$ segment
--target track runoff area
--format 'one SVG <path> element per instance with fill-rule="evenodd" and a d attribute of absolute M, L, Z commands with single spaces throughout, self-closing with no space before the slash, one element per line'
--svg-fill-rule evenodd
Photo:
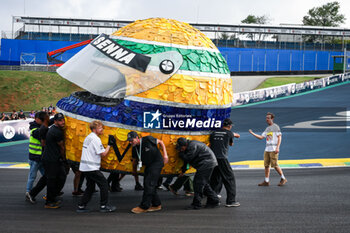
<path fill-rule="evenodd" d="M 241 135 L 229 152 L 229 159 L 235 172 L 237 187 L 237 199 L 242 205 L 237 208 L 219 208 L 187 211 L 183 208 L 191 203 L 191 198 L 181 195 L 176 196 L 166 191 L 159 191 L 162 202 L 163 211 L 138 215 L 131 214 L 130 209 L 138 205 L 141 198 L 142 193 L 133 190 L 134 182 L 132 176 L 126 176 L 122 182 L 123 192 L 110 194 L 110 203 L 117 206 L 117 212 L 110 214 L 102 214 L 98 212 L 99 193 L 95 194 L 89 205 L 93 212 L 86 214 L 74 213 L 79 199 L 70 195 L 73 189 L 73 176 L 70 172 L 64 189 L 63 206 L 58 210 L 43 209 L 44 200 L 40 200 L 34 205 L 24 201 L 24 196 L 28 170 L 15 168 L 26 167 L 28 143 L 5 144 L 0 147 L 0 156 L 1 166 L 11 169 L 0 169 L 0 206 L 1 232 L 145 232 L 307 232 L 347 232 L 350 227 L 350 170 L 349 166 L 350 150 L 349 115 L 350 83 L 336 86 L 322 89 L 315 92 L 275 101 L 257 104 L 233 109 L 231 117 L 235 125 L 233 130 Z M 249 128 L 258 133 L 262 133 L 266 126 L 265 118 L 266 112 L 272 112 L 276 115 L 275 122 L 280 126 L 282 133 L 282 142 L 279 162 L 289 182 L 283 187 L 276 186 L 280 178 L 275 171 L 271 170 L 270 187 L 258 187 L 264 176 L 262 160 L 265 142 L 258 140 L 248 133 Z M 221 201 L 225 202 L 226 194 L 223 190 Z"/>

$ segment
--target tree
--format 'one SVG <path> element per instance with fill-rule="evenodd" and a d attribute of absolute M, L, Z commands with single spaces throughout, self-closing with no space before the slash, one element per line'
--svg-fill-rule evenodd
<path fill-rule="evenodd" d="M 248 15 L 245 19 L 241 21 L 241 23 L 250 24 L 266 24 L 271 21 L 270 20 L 266 15 L 260 16 Z M 251 39 L 251 40 L 255 40 L 256 34 L 250 33 L 248 33 L 247 37 Z M 267 36 L 263 34 L 259 34 L 257 40 L 260 41 L 262 37 L 262 39 L 263 39 Z"/>
<path fill-rule="evenodd" d="M 315 7 L 309 10 L 306 16 L 304 16 L 302 21 L 304 25 L 314 26 L 337 27 L 344 23 L 346 19 L 344 15 L 339 13 L 340 6 L 339 2 L 335 1 L 334 2 L 330 2 L 323 5 L 319 7 Z M 304 40 L 308 42 L 323 42 L 327 41 L 332 43 L 334 39 L 330 37 L 326 38 L 322 36 L 304 36 Z"/>
<path fill-rule="evenodd" d="M 260 16 L 248 15 L 245 19 L 241 21 L 242 23 L 249 24 L 265 24 L 269 22 L 270 21 L 269 19 L 266 15 Z"/>
<path fill-rule="evenodd" d="M 220 34 L 219 39 L 220 40 L 228 40 L 230 36 L 228 35 L 230 34 L 224 32 Z"/>
<path fill-rule="evenodd" d="M 344 23 L 346 19 L 344 15 L 339 13 L 340 6 L 339 2 L 335 1 L 334 2 L 330 2 L 320 7 L 315 7 L 309 10 L 307 15 L 303 17 L 303 25 L 318 26 L 337 27 Z"/>
<path fill-rule="evenodd" d="M 230 35 L 229 33 L 223 32 L 222 32 L 219 37 L 219 40 L 233 40 L 237 39 L 236 35 L 233 33 Z"/>

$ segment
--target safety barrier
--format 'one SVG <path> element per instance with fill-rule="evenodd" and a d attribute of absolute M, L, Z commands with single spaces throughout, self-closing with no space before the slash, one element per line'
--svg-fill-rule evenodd
<path fill-rule="evenodd" d="M 35 65 L 25 66 L 6 66 L 0 65 L 0 70 L 8 70 L 25 71 L 31 71 L 48 72 L 56 72 L 56 71 L 58 67 L 50 66 L 39 66 Z"/>
<path fill-rule="evenodd" d="M 343 74 L 335 75 L 328 77 L 322 78 L 297 84 L 295 83 L 279 86 L 267 88 L 250 91 L 242 92 L 233 94 L 233 98 L 232 107 L 238 106 L 255 103 L 263 101 L 270 100 L 297 94 L 325 87 L 348 81 L 350 81 L 350 73 Z"/>

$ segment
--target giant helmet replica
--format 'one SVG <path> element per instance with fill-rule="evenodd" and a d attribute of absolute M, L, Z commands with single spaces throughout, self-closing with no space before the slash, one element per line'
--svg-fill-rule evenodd
<path fill-rule="evenodd" d="M 79 162 L 84 139 L 89 133 L 89 122 L 95 119 L 101 120 L 105 126 L 105 134 L 101 137 L 102 143 L 107 144 L 108 135 L 113 135 L 116 139 L 120 153 L 124 152 L 128 145 L 127 135 L 131 130 L 135 131 L 141 136 L 150 135 L 164 141 L 170 161 L 164 166 L 162 174 L 176 174 L 180 172 L 183 162 L 179 158 L 175 149 L 176 142 L 179 137 L 183 137 L 208 143 L 210 130 L 221 126 L 221 121 L 230 116 L 232 97 L 232 83 L 226 61 L 211 40 L 198 30 L 188 24 L 174 20 L 161 18 L 152 18 L 144 20 L 139 20 L 120 29 L 109 36 L 102 34 L 69 60 L 57 71 L 61 76 L 86 90 L 61 99 L 57 104 L 58 110 L 66 115 L 66 128 L 65 132 L 66 156 L 70 161 Z M 127 151 L 123 159 L 119 162 L 113 149 L 107 156 L 102 159 L 101 167 L 107 170 L 132 171 L 131 150 Z"/>

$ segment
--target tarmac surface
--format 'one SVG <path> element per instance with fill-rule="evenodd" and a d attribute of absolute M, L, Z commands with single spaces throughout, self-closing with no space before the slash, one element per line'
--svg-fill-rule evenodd
<path fill-rule="evenodd" d="M 272 171 L 271 176 L 271 183 L 269 187 L 260 187 L 256 185 L 263 180 L 263 170 L 235 170 L 237 186 L 237 200 L 241 203 L 240 207 L 227 208 L 223 205 L 214 209 L 184 210 L 185 207 L 191 203 L 191 198 L 183 195 L 176 196 L 167 191 L 159 191 L 162 202 L 163 209 L 158 212 L 139 214 L 130 213 L 130 209 L 138 205 L 141 199 L 142 192 L 133 190 L 134 183 L 132 177 L 128 176 L 120 183 L 124 189 L 121 193 L 110 193 L 110 203 L 117 206 L 116 213 L 98 213 L 99 193 L 94 195 L 88 206 L 93 212 L 81 214 L 75 212 L 78 198 L 71 196 L 73 175 L 71 172 L 64 187 L 63 206 L 59 209 L 44 209 L 44 200 L 40 198 L 42 194 L 38 195 L 36 204 L 31 204 L 24 200 L 25 186 L 28 170 L 22 169 L 0 169 L 0 220 L 1 232 L 5 233 L 12 232 L 34 233 L 69 232 L 154 232 L 169 233 L 176 232 L 187 233 L 210 232 L 283 232 L 313 232 L 318 233 L 329 232 L 342 233 L 349 232 L 350 226 L 350 168 L 319 168 L 317 169 L 288 169 L 284 170 L 288 183 L 282 187 L 277 186 L 279 179 L 276 172 Z M 225 204 L 225 192 L 222 192 L 221 202 Z"/>
<path fill-rule="evenodd" d="M 60 209 L 44 209 L 44 201 L 39 193 L 37 204 L 33 205 L 24 200 L 25 186 L 28 173 L 28 169 L 0 169 L 0 232 L 131 232 L 179 232 L 183 233 L 210 232 L 334 232 L 350 232 L 350 162 L 344 162 L 347 166 L 335 168 L 323 168 L 283 169 L 288 182 L 284 187 L 278 187 L 279 178 L 275 171 L 271 171 L 271 185 L 267 187 L 258 187 L 264 176 L 263 170 L 234 170 L 237 184 L 237 200 L 241 203 L 241 207 L 227 208 L 223 205 L 216 209 L 184 210 L 191 202 L 191 198 L 183 195 L 176 196 L 166 191 L 159 191 L 162 202 L 163 210 L 158 212 L 135 215 L 129 211 L 140 203 L 142 192 L 133 191 L 134 182 L 132 176 L 126 176 L 122 181 L 123 193 L 110 193 L 110 203 L 117 206 L 116 213 L 104 214 L 98 212 L 99 194 L 94 195 L 89 207 L 93 212 L 85 214 L 77 214 L 75 211 L 78 199 L 71 195 L 73 188 L 73 176 L 71 171 L 64 188 L 63 205 Z M 233 162 L 250 160 L 254 161 L 261 160 L 265 144 L 264 141 L 259 141 L 247 132 L 250 128 L 259 134 L 266 128 L 265 115 L 268 111 L 276 113 L 276 123 L 280 125 L 283 135 L 280 160 L 298 160 L 313 159 L 317 160 L 350 158 L 350 134 L 349 129 L 350 83 L 306 94 L 271 102 L 266 102 L 233 109 L 231 117 L 235 124 L 234 130 L 242 135 L 229 150 L 229 161 Z M 9 167 L 4 162 L 27 162 L 28 143 L 14 145 L 6 144 L 0 145 L 0 167 Z M 222 192 L 221 202 L 225 204 L 225 192 Z"/>
<path fill-rule="evenodd" d="M 248 160 L 262 160 L 266 141 L 257 139 L 248 133 L 248 129 L 252 129 L 256 133 L 261 134 L 267 126 L 265 118 L 267 112 L 271 112 L 275 114 L 275 118 L 274 122 L 280 126 L 282 133 L 282 140 L 279 158 L 283 160 L 289 160 L 325 158 L 350 158 L 350 82 L 339 86 L 321 89 L 311 93 L 286 98 L 275 101 L 249 105 L 243 107 L 233 108 L 231 112 L 231 118 L 234 124 L 233 131 L 238 132 L 241 136 L 230 149 L 229 154 L 229 160 L 232 162 Z"/>

